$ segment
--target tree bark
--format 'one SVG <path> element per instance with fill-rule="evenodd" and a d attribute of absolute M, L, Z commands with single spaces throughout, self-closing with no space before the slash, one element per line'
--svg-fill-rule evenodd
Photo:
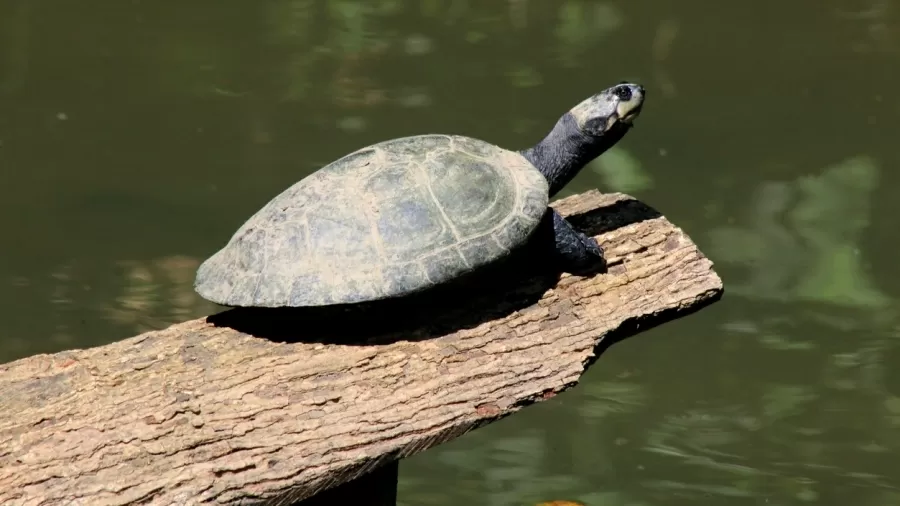
<path fill-rule="evenodd" d="M 96 348 L 29 357 L 0 366 L 0 505 L 290 504 L 315 495 L 500 418 L 571 387 L 605 346 L 620 338 L 692 312 L 720 298 L 723 287 L 710 262 L 681 230 L 645 205 L 625 195 L 591 192 L 558 201 L 552 205 L 579 227 L 597 236 L 609 262 L 607 273 L 549 276 L 521 271 L 531 262 L 517 265 L 513 281 L 462 292 L 440 303 L 422 296 L 404 306 L 382 307 L 374 313 L 306 310 L 290 314 L 238 309 L 175 325 Z"/>

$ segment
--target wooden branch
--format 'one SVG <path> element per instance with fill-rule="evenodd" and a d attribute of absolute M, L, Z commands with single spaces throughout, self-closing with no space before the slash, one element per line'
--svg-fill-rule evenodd
<path fill-rule="evenodd" d="M 609 261 L 608 273 L 579 276 L 524 273 L 528 262 L 517 264 L 507 282 L 468 288 L 440 301 L 422 296 L 392 308 L 384 306 L 374 312 L 322 312 L 268 313 L 250 310 L 232 310 L 96 348 L 30 357 L 0 366 L 0 505 L 289 504 L 357 478 L 397 459 L 422 451 L 573 386 L 602 347 L 617 339 L 694 311 L 720 297 L 723 285 L 709 262 L 682 231 L 645 205 L 625 195 L 591 192 L 555 202 L 553 206 L 584 230 L 597 234 Z"/>

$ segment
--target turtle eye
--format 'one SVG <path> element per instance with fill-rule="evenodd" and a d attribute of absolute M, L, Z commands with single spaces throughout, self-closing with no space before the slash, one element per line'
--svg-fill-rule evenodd
<path fill-rule="evenodd" d="M 615 96 L 621 100 L 628 101 L 632 99 L 632 94 L 631 90 L 629 86 L 617 86 L 614 91 Z"/>

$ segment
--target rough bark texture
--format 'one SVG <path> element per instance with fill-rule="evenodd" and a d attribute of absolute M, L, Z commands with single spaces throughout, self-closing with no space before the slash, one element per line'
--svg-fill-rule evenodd
<path fill-rule="evenodd" d="M 271 313 L 245 313 L 243 327 L 234 311 L 171 326 L 101 347 L 31 357 L 0 366 L 0 505 L 290 504 L 356 478 L 390 462 L 446 441 L 574 385 L 604 344 L 698 309 L 720 297 L 723 287 L 711 264 L 683 232 L 655 211 L 625 195 L 591 192 L 555 202 L 554 207 L 583 229 L 596 234 L 609 259 L 608 273 L 534 277 L 503 288 L 503 295 L 491 300 L 488 288 L 458 298 L 445 309 L 419 305 L 415 311 L 400 308 L 390 324 L 390 309 L 379 309 L 378 316 L 316 317 L 308 311 L 277 322 Z M 254 329 L 253 320 L 265 320 L 268 326 Z"/>

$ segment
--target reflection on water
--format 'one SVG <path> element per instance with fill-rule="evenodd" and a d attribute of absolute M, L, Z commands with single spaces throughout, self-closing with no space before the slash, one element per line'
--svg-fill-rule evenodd
<path fill-rule="evenodd" d="M 197 259 L 181 256 L 172 256 L 158 259 L 149 263 L 130 261 L 120 262 L 123 281 L 122 291 L 113 302 L 104 308 L 107 318 L 117 324 L 134 328 L 138 332 L 163 328 L 174 322 L 178 322 L 217 312 L 217 306 L 196 296 L 192 287 L 196 270 L 200 263 Z"/>
<path fill-rule="evenodd" d="M 648 86 L 648 103 L 632 135 L 578 176 L 565 193 L 596 187 L 631 192 L 659 209 L 694 237 L 715 262 L 729 293 L 719 305 L 614 346 L 573 391 L 406 461 L 401 467 L 400 504 L 512 506 L 566 498 L 589 505 L 764 504 L 895 504 L 900 498 L 896 453 L 900 450 L 900 327 L 897 315 L 898 181 L 895 139 L 900 123 L 897 8 L 885 0 L 730 3 L 590 0 L 477 2 L 454 0 L 274 0 L 267 2 L 102 2 L 91 7 L 12 0 L 0 4 L 0 216 L 5 247 L 0 262 L 0 360 L 94 345 L 215 311 L 191 292 L 192 273 L 202 258 L 219 248 L 242 221 L 274 195 L 312 170 L 366 144 L 402 135 L 430 132 L 464 133 L 515 149 L 539 140 L 561 114 L 586 95 L 619 80 L 636 80 Z"/>

